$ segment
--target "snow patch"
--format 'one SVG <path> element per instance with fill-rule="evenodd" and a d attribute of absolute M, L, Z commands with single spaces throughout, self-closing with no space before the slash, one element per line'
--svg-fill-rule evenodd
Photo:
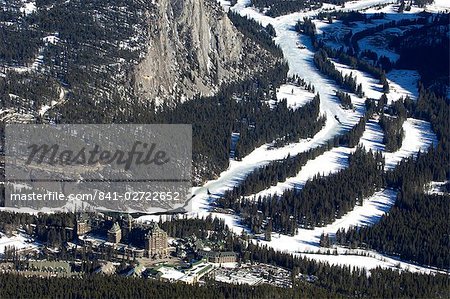
<path fill-rule="evenodd" d="M 314 98 L 314 94 L 308 91 L 301 87 L 296 86 L 291 84 L 282 84 L 277 91 L 277 103 L 284 99 L 286 99 L 288 107 L 294 110 L 304 105 L 309 102 Z M 271 108 L 273 108 L 277 105 L 275 101 L 271 101 L 270 104 Z"/>
<path fill-rule="evenodd" d="M 20 12 L 26 14 L 24 15 L 28 15 L 33 13 L 37 10 L 35 2 L 25 2 L 21 8 L 20 7 Z"/>

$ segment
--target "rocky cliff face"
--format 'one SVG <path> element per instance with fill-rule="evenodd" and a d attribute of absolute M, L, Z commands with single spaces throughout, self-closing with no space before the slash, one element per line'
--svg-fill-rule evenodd
<path fill-rule="evenodd" d="M 0 5 L 8 14 L 4 16 L 4 43 L 0 43 L 0 114 L 0 122 L 34 122 L 91 123 L 128 122 L 134 120 L 139 108 L 135 105 L 136 101 L 154 100 L 170 104 L 190 98 L 197 94 L 210 95 L 216 92 L 221 84 L 247 78 L 252 74 L 268 67 L 278 60 L 255 41 L 245 37 L 233 24 L 216 0 L 133 0 L 119 1 L 101 0 L 93 1 L 73 0 L 64 2 L 53 0 L 36 2 L 37 9 L 26 14 L 21 11 L 23 0 L 11 0 Z"/>
<path fill-rule="evenodd" d="M 177 101 L 189 98 L 196 94 L 210 95 L 217 91 L 220 84 L 234 80 L 257 69 L 262 63 L 264 57 L 269 55 L 250 41 L 244 39 L 242 35 L 233 25 L 227 15 L 215 0 L 159 0 L 156 4 L 156 8 L 149 12 L 149 42 L 146 57 L 135 67 L 135 92 L 138 97 L 144 99 L 154 99 L 158 102 L 172 100 Z M 254 47 L 253 51 L 247 51 Z"/>

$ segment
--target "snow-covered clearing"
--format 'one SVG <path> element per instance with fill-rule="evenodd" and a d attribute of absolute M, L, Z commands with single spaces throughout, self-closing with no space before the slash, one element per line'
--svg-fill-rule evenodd
<path fill-rule="evenodd" d="M 426 6 L 426 11 L 437 13 L 438 12 L 446 12 L 446 13 L 450 12 L 450 1 L 446 0 L 433 0 L 435 1 L 431 4 Z"/>
<path fill-rule="evenodd" d="M 389 99 L 395 100 L 394 98 L 398 96 L 402 96 L 404 97 L 408 96 L 415 101 L 418 97 L 418 83 L 420 76 L 418 72 L 414 70 L 394 69 L 386 74 L 390 89 L 390 93 L 387 95 Z M 391 98 L 391 92 L 393 96 Z"/>
<path fill-rule="evenodd" d="M 376 252 L 367 250 L 349 250 L 341 248 L 338 248 L 338 255 L 329 254 L 299 254 L 302 256 L 331 264 L 332 265 L 337 265 L 357 267 L 364 267 L 367 271 L 378 267 L 395 269 L 404 271 L 417 272 L 428 274 L 440 272 L 439 273 L 445 274 L 445 272 L 434 268 L 421 266 L 408 262 L 402 261 L 395 257 L 391 257 L 386 255 L 380 254 Z M 330 249 L 331 253 L 334 249 Z M 367 255 L 363 257 L 361 254 Z"/>
<path fill-rule="evenodd" d="M 362 145 L 367 151 L 372 150 L 372 152 L 378 151 L 385 152 L 385 146 L 383 142 L 384 137 L 384 133 L 377 120 L 369 119 L 366 123 L 365 130 L 360 140 L 360 145 Z"/>
<path fill-rule="evenodd" d="M 23 249 L 34 248 L 36 247 L 36 245 L 26 241 L 29 240 L 21 234 L 15 235 L 11 237 L 7 237 L 7 236 L 1 233 L 0 234 L 0 254 L 4 254 L 7 247 L 13 247 L 19 250 Z"/>
<path fill-rule="evenodd" d="M 24 2 L 22 7 L 20 8 L 20 12 L 25 13 L 23 14 L 28 15 L 33 13 L 37 10 L 36 5 L 34 1 L 32 2 Z"/>
<path fill-rule="evenodd" d="M 336 136 L 350 130 L 364 114 L 364 100 L 354 97 L 355 110 L 345 110 L 340 107 L 340 103 L 335 96 L 335 92 L 338 88 L 333 81 L 326 78 L 318 72 L 313 62 L 314 52 L 309 38 L 299 35 L 292 29 L 296 22 L 295 14 L 285 19 L 275 19 L 265 16 L 250 8 L 244 8 L 248 2 L 241 0 L 231 9 L 242 14 L 248 14 L 264 25 L 272 23 L 277 33 L 275 41 L 281 48 L 289 65 L 289 76 L 297 75 L 311 83 L 320 95 L 320 107 L 321 115 L 325 114 L 327 118 L 326 124 L 313 138 L 297 142 L 280 148 L 270 149 L 268 144 L 260 146 L 240 161 L 231 161 L 228 169 L 220 174 L 219 178 L 208 182 L 201 188 L 193 191 L 194 196 L 193 205 L 195 211 L 204 204 L 203 191 L 207 189 L 214 194 L 220 194 L 232 188 L 241 181 L 251 172 L 255 169 L 273 161 L 282 159 L 289 155 L 293 156 L 319 146 Z M 308 48 L 300 49 L 296 46 L 299 41 Z M 292 101 L 303 101 L 297 98 Z M 336 121 L 335 116 L 339 118 L 340 122 Z M 202 207 L 207 208 L 207 205 Z"/>
<path fill-rule="evenodd" d="M 433 181 L 431 182 L 425 186 L 425 190 L 427 194 L 445 195 L 449 195 L 449 192 L 446 190 L 445 185 L 449 184 L 449 181 L 446 181 L 440 182 Z"/>
<path fill-rule="evenodd" d="M 279 87 L 276 94 L 278 102 L 286 98 L 288 108 L 294 109 L 294 110 L 301 107 L 310 101 L 314 98 L 314 94 L 306 90 L 302 87 L 296 86 L 292 84 L 284 84 Z M 270 104 L 272 108 L 277 104 L 273 100 Z"/>

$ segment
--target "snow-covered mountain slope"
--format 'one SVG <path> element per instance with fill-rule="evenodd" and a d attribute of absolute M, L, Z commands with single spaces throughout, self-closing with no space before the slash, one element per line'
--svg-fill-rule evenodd
<path fill-rule="evenodd" d="M 241 0 L 230 9 L 258 21 L 264 26 L 270 24 L 275 28 L 277 35 L 275 41 L 280 46 L 289 65 L 289 73 L 303 78 L 314 85 L 321 98 L 321 112 L 327 116 L 326 125 L 310 140 L 305 140 L 270 151 L 267 145 L 263 145 L 239 161 L 231 161 L 230 167 L 215 180 L 207 182 L 204 186 L 193 190 L 192 217 L 204 216 L 210 212 L 216 198 L 239 183 L 249 173 L 255 169 L 272 161 L 316 147 L 335 136 L 343 133 L 356 123 L 364 113 L 363 99 L 352 97 L 356 107 L 355 111 L 342 109 L 334 96 L 337 86 L 318 72 L 312 61 L 314 53 L 309 38 L 297 34 L 293 29 L 296 22 L 306 16 L 312 16 L 319 11 L 296 13 L 276 18 L 271 18 L 260 13 L 248 6 L 250 2 Z M 375 267 L 397 268 L 428 273 L 436 270 L 411 264 L 370 251 L 360 250 L 352 253 L 347 249 L 336 247 L 337 255 L 324 254 L 318 243 L 320 235 L 324 233 L 334 234 L 338 229 L 358 225 L 370 225 L 377 222 L 394 204 L 397 192 L 390 189 L 385 189 L 364 200 L 350 212 L 325 227 L 318 227 L 312 230 L 300 229 L 294 237 L 276 233 L 272 233 L 272 241 L 264 241 L 258 236 L 254 236 L 253 242 L 265 244 L 277 250 L 301 255 L 335 264 L 356 266 L 371 269 Z M 372 119 L 367 122 L 360 144 L 369 149 L 383 152 L 386 159 L 386 170 L 391 169 L 403 158 L 415 155 L 419 151 L 425 151 L 437 141 L 429 123 L 409 118 L 403 125 L 406 135 L 401 148 L 393 153 L 384 153 L 383 133 L 376 120 Z M 345 167 L 343 156 L 348 155 L 352 149 L 338 147 L 326 152 L 315 159 L 308 162 L 297 175 L 282 182 L 253 196 L 278 193 L 288 189 L 301 187 L 304 182 L 320 172 L 331 173 Z M 394 71 L 389 77 L 391 89 L 390 101 L 394 101 L 401 97 L 407 95 L 413 98 L 417 95 L 410 80 L 417 80 L 416 74 L 412 79 L 402 80 L 401 71 Z M 358 77 L 366 93 L 372 96 L 381 96 L 378 83 L 368 75 L 358 71 Z M 223 219 L 237 234 L 248 228 L 242 226 L 239 215 L 212 212 L 212 215 Z M 362 10 L 377 4 L 392 3 L 392 1 L 369 1 L 346 2 L 345 10 L 355 9 Z M 300 253 L 309 250 L 322 252 L 322 254 L 313 254 Z M 343 65 L 337 65 L 341 70 L 356 72 Z M 342 123 L 336 122 L 334 116 L 338 116 Z M 351 255 L 356 254 L 368 254 L 364 257 Z M 299 49 L 298 44 L 304 45 L 305 49 Z M 207 190 L 214 195 L 207 195 Z"/>

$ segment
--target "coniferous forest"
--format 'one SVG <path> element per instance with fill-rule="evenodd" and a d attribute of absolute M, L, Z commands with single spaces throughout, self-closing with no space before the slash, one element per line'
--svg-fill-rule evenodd
<path fill-rule="evenodd" d="M 47 278 L 25 277 L 8 274 L 0 274 L 0 297 L 5 298 L 143 298 L 160 297 L 162 293 L 165 298 L 288 298 L 346 298 L 350 296 L 356 296 L 364 298 L 395 298 L 416 296 L 421 298 L 446 297 L 448 288 L 448 278 L 444 275 L 438 275 L 431 279 L 426 275 L 408 273 L 400 274 L 392 270 L 375 270 L 369 277 L 364 273 L 357 273 L 351 274 L 350 269 L 344 269 L 337 267 L 311 265 L 309 269 L 316 269 L 319 275 L 328 271 L 333 271 L 339 279 L 331 279 L 319 284 L 310 284 L 299 281 L 294 288 L 279 288 L 267 285 L 252 286 L 242 285 L 234 285 L 212 282 L 208 282 L 203 286 L 194 286 L 178 283 L 173 284 L 136 278 L 112 277 L 96 275 L 78 279 L 70 278 Z M 283 258 L 282 256 L 278 257 L 273 253 L 258 249 L 253 255 L 274 259 Z M 297 261 L 291 257 L 284 261 L 297 266 Z"/>
<path fill-rule="evenodd" d="M 92 250 L 77 251 L 81 239 L 77 235 L 77 213 L 30 214 L 0 211 L 0 238 L 10 238 L 13 234 L 29 237 L 26 241 L 44 247 L 32 257 L 44 260 L 63 260 L 81 271 L 72 277 L 28 277 L 0 271 L 0 298 L 354 298 L 450 298 L 450 238 L 450 172 L 449 25 L 449 13 L 414 12 L 415 18 L 387 18 L 384 12 L 370 13 L 344 10 L 347 0 L 252 0 L 251 4 L 258 12 L 273 18 L 301 10 L 306 12 L 324 7 L 324 2 L 344 8 L 322 9 L 312 16 L 331 25 L 337 22 L 348 30 L 336 38 L 340 46 L 330 47 L 317 20 L 306 18 L 289 22 L 289 33 L 306 36 L 313 43 L 310 49 L 296 40 L 297 51 L 311 51 L 313 70 L 332 81 L 336 88 L 330 95 L 340 110 L 335 116 L 340 134 L 315 144 L 301 153 L 278 160 L 264 160 L 233 187 L 218 196 L 205 187 L 207 206 L 201 213 L 225 213 L 223 219 L 204 214 L 195 218 L 173 215 L 157 223 L 173 242 L 198 242 L 213 251 L 233 251 L 237 258 L 237 266 L 265 264 L 288 270 L 292 287 L 282 288 L 267 284 L 250 285 L 221 283 L 208 275 L 195 285 L 162 282 L 156 279 L 94 275 L 100 260 L 125 263 L 125 257 L 114 257 L 109 249 L 99 253 Z M 144 56 L 150 35 L 161 30 L 155 16 L 163 5 L 159 1 L 123 0 L 74 0 L 68 1 L 36 0 L 37 12 L 28 14 L 21 9 L 24 1 L 11 0 L 12 5 L 0 0 L 0 136 L 3 151 L 5 117 L 12 114 L 32 116 L 26 122 L 41 124 L 89 123 L 146 124 L 192 124 L 193 185 L 201 186 L 205 181 L 215 179 L 230 166 L 245 164 L 245 157 L 265 144 L 265 154 L 296 143 L 307 142 L 328 125 L 318 88 L 294 72 L 290 60 L 283 56 L 284 46 L 280 18 L 265 26 L 230 9 L 214 16 L 227 19 L 231 32 L 246 42 L 241 44 L 245 54 L 232 66 L 238 68 L 247 63 L 264 65 L 216 85 L 213 93 L 198 93 L 187 99 L 177 94 L 172 101 L 143 100 L 134 90 L 133 68 Z M 314 253 L 297 250 L 283 253 L 261 243 L 274 241 L 276 233 L 294 236 L 301 229 L 323 228 L 363 204 L 364 200 L 383 189 L 394 190 L 397 194 L 388 211 L 373 225 L 339 230 L 335 233 L 323 233 L 316 245 L 321 255 L 356 255 L 398 259 L 399 264 L 386 269 L 333 265 L 305 257 Z M 438 140 L 424 152 L 405 158 L 392 169 L 386 170 L 383 153 L 364 149 L 360 143 L 367 124 L 378 123 L 382 130 L 385 152 L 394 153 L 404 146 L 405 131 L 410 118 L 429 122 Z M 279 194 L 254 196 L 259 192 L 297 176 L 308 162 L 337 147 L 344 147 L 345 154 L 339 158 L 340 170 L 326 175 L 319 174 Z M 391 99 L 397 87 L 389 72 L 396 69 L 415 71 L 420 75 L 416 90 L 398 99 Z M 362 105 L 351 101 L 364 99 L 369 93 L 354 73 L 344 74 L 335 65 L 336 61 L 374 77 L 379 98 L 365 98 L 365 114 L 358 115 Z M 397 28 L 400 32 L 388 36 L 386 49 L 398 55 L 398 60 L 393 60 L 371 48 L 362 48 L 363 39 Z M 6 246 L 0 256 L 2 262 L 12 263 L 18 268 L 25 263 L 14 246 Z M 290 96 L 294 98 L 295 90 L 309 99 L 298 107 L 279 97 L 282 84 L 289 84 Z M 144 247 L 145 227 L 140 225 L 127 236 L 127 246 Z M 393 7 L 400 14 L 414 6 L 422 8 L 433 0 L 399 0 Z M 184 31 L 178 13 L 188 1 L 166 1 L 179 32 Z M 433 274 L 414 273 L 401 266 L 400 262 L 440 270 Z M 216 32 L 205 30 L 211 44 L 226 52 Z M 191 264 L 200 259 L 197 248 L 178 262 Z M 194 70 L 199 64 L 193 50 L 183 54 Z M 122 216 L 106 216 L 102 234 Z M 353 128 L 337 116 L 353 114 Z M 228 215 L 240 220 L 235 228 L 227 226 Z M 216 0 L 205 0 L 204 6 L 222 7 Z M 192 49 L 199 47 L 190 36 L 178 43 L 192 43 Z M 0 157 L 0 181 L 4 181 L 3 157 Z M 432 183 L 443 184 L 438 192 L 428 189 Z M 0 184 L 0 207 L 4 201 L 4 184 Z M 207 52 L 208 70 L 216 64 Z M 181 70 L 187 78 L 194 80 L 190 71 Z M 40 108 L 50 105 L 48 112 L 41 113 Z M 242 234 L 236 233 L 236 227 L 243 227 Z M 368 9 L 383 9 L 381 4 Z M 138 263 L 128 258 L 131 267 Z M 175 250 L 170 257 L 179 258 Z"/>

